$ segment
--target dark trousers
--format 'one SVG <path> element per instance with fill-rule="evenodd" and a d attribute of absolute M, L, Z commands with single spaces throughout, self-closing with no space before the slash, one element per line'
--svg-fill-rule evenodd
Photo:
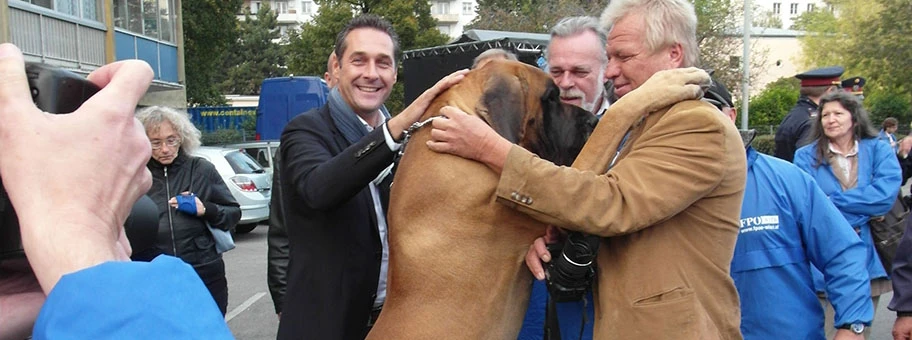
<path fill-rule="evenodd" d="M 195 265 L 194 268 L 209 291 L 221 312 L 223 316 L 226 314 L 228 301 L 228 290 L 225 269 L 225 265 L 221 255 L 218 260 L 201 265 Z"/>

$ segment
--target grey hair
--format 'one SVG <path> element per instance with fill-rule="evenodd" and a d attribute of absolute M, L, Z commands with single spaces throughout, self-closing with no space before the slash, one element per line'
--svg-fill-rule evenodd
<path fill-rule="evenodd" d="M 191 121 L 188 113 L 180 111 L 168 107 L 152 106 L 140 110 L 136 114 L 136 118 L 142 123 L 147 135 L 151 132 L 156 132 L 165 121 L 169 122 L 178 134 L 181 140 L 181 144 L 180 149 L 187 154 L 193 153 L 201 144 L 201 133 Z"/>
<path fill-rule="evenodd" d="M 516 61 L 518 60 L 517 56 L 513 53 L 503 49 L 497 48 L 494 48 L 486 50 L 474 58 L 472 68 L 476 68 L 478 64 L 482 61 L 486 59 L 498 58 L 499 57 L 507 60 Z"/>
<path fill-rule="evenodd" d="M 697 18 L 693 4 L 686 0 L 612 0 L 600 16 L 601 24 L 609 33 L 616 22 L 629 15 L 638 14 L 642 15 L 645 32 L 645 43 L 648 50 L 654 52 L 666 47 L 681 44 L 683 51 L 683 67 L 689 67 L 696 66 L 699 62 L 699 51 L 696 39 Z"/>
<path fill-rule="evenodd" d="M 599 41 L 601 47 L 605 48 L 607 44 L 607 35 L 606 31 L 599 23 L 597 18 L 589 16 L 577 16 L 575 17 L 567 17 L 562 19 L 551 29 L 550 34 L 551 39 L 558 37 L 562 38 L 575 36 L 584 32 L 589 31 L 595 33 Z M 600 60 L 604 65 L 608 60 L 607 54 L 600 54 Z"/>

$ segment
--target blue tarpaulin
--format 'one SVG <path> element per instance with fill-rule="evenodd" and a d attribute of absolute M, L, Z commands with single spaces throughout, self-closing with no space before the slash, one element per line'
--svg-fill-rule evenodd
<path fill-rule="evenodd" d="M 229 129 L 242 130 L 242 124 L 248 119 L 256 119 L 256 107 L 240 107 L 221 106 L 217 107 L 198 107 L 188 108 L 187 110 L 190 115 L 193 122 L 202 132 L 212 132 L 222 129 Z"/>

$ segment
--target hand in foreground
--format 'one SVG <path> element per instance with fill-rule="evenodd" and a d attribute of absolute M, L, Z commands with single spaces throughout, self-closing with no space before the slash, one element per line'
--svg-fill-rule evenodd
<path fill-rule="evenodd" d="M 0 49 L 0 122 L 0 171 L 6 189 L 19 217 L 23 245 L 30 264 L 44 292 L 49 293 L 62 275 L 113 260 L 129 260 L 130 249 L 122 226 L 134 203 L 151 186 L 151 176 L 145 165 L 151 154 L 150 144 L 141 125 L 133 116 L 136 105 L 150 84 L 153 74 L 148 64 L 140 61 L 124 61 L 105 66 L 91 73 L 87 79 L 104 88 L 72 114 L 60 115 L 45 114 L 36 108 L 30 95 L 21 52 L 12 44 L 1 44 Z"/>
<path fill-rule="evenodd" d="M 484 163 L 499 174 L 502 170 L 512 144 L 501 136 L 479 118 L 468 114 L 458 108 L 450 106 L 444 106 L 439 112 L 448 119 L 435 119 L 432 123 L 431 137 L 427 144 L 430 149 L 436 152 L 447 153 Z"/>
<path fill-rule="evenodd" d="M 461 81 L 470 70 L 464 69 L 455 72 L 441 79 L 432 87 L 424 92 L 417 98 L 405 109 L 401 113 L 394 117 L 388 122 L 388 126 L 391 136 L 395 140 L 401 140 L 403 131 L 407 129 L 420 118 L 427 109 L 430 104 L 438 95 Z"/>
<path fill-rule="evenodd" d="M 559 228 L 550 225 L 546 230 L 546 234 L 543 236 L 535 239 L 526 255 L 525 260 L 527 266 L 537 280 L 544 280 L 545 278 L 543 263 L 547 263 L 551 261 L 551 255 L 547 248 L 547 244 L 555 243 L 560 241 L 562 234 Z"/>
<path fill-rule="evenodd" d="M 618 100 L 619 107 L 641 107 L 638 111 L 647 114 L 657 111 L 682 101 L 702 98 L 704 89 L 709 88 L 711 81 L 710 76 L 702 69 L 691 67 L 664 70 L 657 72 L 639 87 Z"/>
<path fill-rule="evenodd" d="M 908 340 L 912 339 L 912 317 L 897 317 L 892 330 L 893 340 Z"/>

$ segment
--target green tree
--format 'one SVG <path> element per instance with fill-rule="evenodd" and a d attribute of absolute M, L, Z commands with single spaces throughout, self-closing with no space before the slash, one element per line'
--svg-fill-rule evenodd
<path fill-rule="evenodd" d="M 912 95 L 912 88 L 907 84 L 912 72 L 912 28 L 908 24 L 908 17 L 912 16 L 912 8 L 907 0 L 833 0 L 829 2 L 835 10 L 831 13 L 825 9 L 822 13 L 808 14 L 799 18 L 799 28 L 807 29 L 810 33 L 801 40 L 803 51 L 802 65 L 806 68 L 828 65 L 843 65 L 846 69 L 845 76 L 861 76 L 868 79 L 864 90 L 868 95 L 865 104 L 878 119 L 891 115 L 901 120 L 909 115 L 907 103 Z"/>
<path fill-rule="evenodd" d="M 346 1 L 332 0 L 316 0 L 319 7 L 319 13 L 309 22 L 303 24 L 296 30 L 289 32 L 285 49 L 288 72 L 297 75 L 316 75 L 321 76 L 326 70 L 326 62 L 334 47 L 336 36 L 353 17 L 352 5 Z"/>
<path fill-rule="evenodd" d="M 205 105 L 221 105 L 226 102 L 218 88 L 218 84 L 222 79 L 222 63 L 228 50 L 237 39 L 237 27 L 235 14 L 239 12 L 243 0 L 185 0 L 180 2 L 183 16 L 185 72 L 188 104 L 192 106 Z"/>
<path fill-rule="evenodd" d="M 912 122 L 912 102 L 908 93 L 904 93 L 895 89 L 889 90 L 876 89 L 872 91 L 866 91 L 866 96 L 864 100 L 864 105 L 869 112 L 871 121 L 878 128 L 886 117 L 894 117 L 900 121 L 899 130 L 900 134 L 909 134 L 909 122 Z"/>
<path fill-rule="evenodd" d="M 287 51 L 289 72 L 296 74 L 322 75 L 325 70 L 326 61 L 333 48 L 336 36 L 354 15 L 364 13 L 376 14 L 390 21 L 399 38 L 401 51 L 434 46 L 444 44 L 448 38 L 436 29 L 437 23 L 430 13 L 430 3 L 425 0 L 365 0 L 361 1 L 317 0 L 320 9 L 313 21 L 302 25 L 299 31 L 290 36 Z M 393 88 L 392 94 L 385 104 L 392 114 L 398 113 L 404 108 L 403 97 L 404 92 L 402 82 L 397 82 Z"/>
<path fill-rule="evenodd" d="M 238 21 L 239 31 L 239 37 L 237 41 L 227 54 L 223 69 L 228 78 L 220 84 L 220 88 L 223 93 L 250 95 L 258 95 L 263 79 L 285 75 L 284 48 L 276 42 L 281 38 L 277 23 L 277 15 L 265 2 L 255 15 L 251 14 L 249 8 L 244 10 L 245 14 L 244 21 Z"/>
<path fill-rule="evenodd" d="M 799 79 L 792 77 L 781 78 L 767 85 L 762 92 L 750 99 L 749 106 L 749 126 L 761 133 L 769 133 L 775 129 L 780 123 L 785 116 L 797 102 L 799 91 Z"/>
<path fill-rule="evenodd" d="M 488 0 L 486 1 L 478 1 L 477 15 L 474 21 L 465 27 L 466 30 L 473 29 L 478 29 L 535 33 L 546 33 L 563 17 L 589 15 L 598 16 L 607 4 L 608 0 L 595 0 L 591 1 L 581 0 Z"/>

